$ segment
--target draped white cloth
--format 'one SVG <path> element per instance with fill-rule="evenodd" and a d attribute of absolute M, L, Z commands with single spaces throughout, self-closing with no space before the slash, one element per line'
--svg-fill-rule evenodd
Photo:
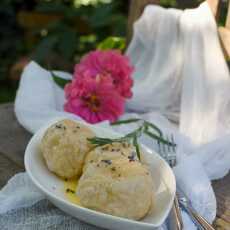
<path fill-rule="evenodd" d="M 135 82 L 133 90 L 134 96 L 127 104 L 127 113 L 121 118 L 140 117 L 153 122 L 161 128 L 165 135 L 174 135 L 177 146 L 178 164 L 174 169 L 177 182 L 191 199 L 194 206 L 199 212 L 211 222 L 215 219 L 216 211 L 216 201 L 210 180 L 223 177 L 230 170 L 230 136 L 229 132 L 230 96 L 230 78 L 228 69 L 221 50 L 215 21 L 206 1 L 196 9 L 182 11 L 173 9 L 164 9 L 160 7 L 151 5 L 146 8 L 142 16 L 134 25 L 134 36 L 128 48 L 127 53 L 136 69 L 134 76 Z M 56 117 L 68 117 L 76 119 L 81 119 L 76 116 L 63 111 L 64 93 L 53 81 L 50 73 L 32 61 L 23 71 L 15 103 L 15 111 L 18 121 L 28 130 L 33 133 L 48 121 Z M 12 201 L 18 193 L 8 195 L 7 188 L 0 193 L 1 201 L 0 213 L 17 208 L 31 205 L 31 199 L 28 203 L 24 202 L 26 198 L 22 193 L 16 205 Z M 136 124 L 117 126 L 115 130 L 124 133 L 134 128 Z M 189 218 L 183 213 L 186 230 L 196 229 Z M 148 138 L 142 138 L 142 142 L 156 150 L 158 145 Z M 57 73 L 65 78 L 72 78 L 68 73 Z M 101 124 L 111 128 L 107 122 Z M 16 189 L 10 183 L 11 189 Z M 40 196 L 36 193 L 35 199 Z M 25 191 L 30 193 L 30 188 Z"/>

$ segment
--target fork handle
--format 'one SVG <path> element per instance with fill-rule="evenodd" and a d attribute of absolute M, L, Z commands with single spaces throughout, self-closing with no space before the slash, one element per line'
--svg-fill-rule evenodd
<path fill-rule="evenodd" d="M 192 208 L 183 204 L 182 204 L 184 208 L 193 220 L 201 230 L 215 230 L 208 222 L 205 218 L 200 215 Z"/>
<path fill-rule="evenodd" d="M 173 207 L 172 207 L 169 218 L 168 221 L 169 219 L 169 229 L 178 230 L 183 230 L 183 221 L 181 215 L 181 211 L 180 209 L 178 200 L 177 195 L 176 195 L 174 199 Z"/>
<path fill-rule="evenodd" d="M 182 230 L 183 228 L 183 222 L 181 214 L 181 210 L 180 209 L 177 194 L 174 199 L 173 209 L 175 209 L 176 216 L 177 222 L 177 228 L 178 230 Z"/>

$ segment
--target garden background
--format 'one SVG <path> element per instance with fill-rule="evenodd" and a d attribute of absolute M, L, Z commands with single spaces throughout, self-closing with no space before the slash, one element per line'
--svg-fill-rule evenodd
<path fill-rule="evenodd" d="M 74 64 L 78 62 L 82 56 L 89 51 L 99 47 L 103 49 L 110 48 L 118 48 L 124 51 L 127 44 L 127 39 L 129 7 L 132 0 L 39 0 L 1 0 L 0 3 L 0 97 L 0 103 L 13 101 L 23 67 L 31 60 L 35 60 L 43 66 L 47 68 L 72 72 Z M 198 5 L 201 1 L 197 0 L 160 0 L 160 4 L 165 7 L 187 8 L 194 7 Z M 223 1 L 221 13 L 219 20 L 219 24 L 224 24 L 227 10 L 227 1 Z"/>

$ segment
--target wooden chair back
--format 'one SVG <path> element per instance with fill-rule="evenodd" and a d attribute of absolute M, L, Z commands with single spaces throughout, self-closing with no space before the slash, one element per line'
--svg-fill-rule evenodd
<path fill-rule="evenodd" d="M 225 25 L 218 28 L 220 40 L 225 56 L 228 61 L 230 60 L 230 1 L 228 1 L 228 10 Z M 220 16 L 221 4 L 221 0 L 207 0 L 208 3 L 213 13 L 217 20 L 218 20 L 219 16 Z"/>

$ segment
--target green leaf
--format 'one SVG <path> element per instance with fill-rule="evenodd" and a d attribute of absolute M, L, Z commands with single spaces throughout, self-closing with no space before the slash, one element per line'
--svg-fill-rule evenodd
<path fill-rule="evenodd" d="M 137 122 L 141 120 L 142 119 L 138 119 L 134 118 L 133 119 L 121 120 L 111 123 L 111 125 L 115 126 L 116 125 L 126 124 L 131 123 Z"/>
<path fill-rule="evenodd" d="M 140 154 L 141 156 L 140 149 L 137 139 L 137 136 L 135 136 L 133 140 L 133 144 L 135 147 L 138 159 L 140 160 L 141 159 Z"/>
<path fill-rule="evenodd" d="M 94 8 L 91 15 L 89 15 L 89 19 L 90 25 L 94 28 L 100 28 L 106 26 L 108 24 L 108 20 L 110 20 L 110 18 L 114 13 L 114 8 L 115 8 L 113 4 L 102 4 L 104 5 L 100 5 Z"/>
<path fill-rule="evenodd" d="M 42 2 L 42 0 L 36 7 L 36 11 L 40 12 L 49 13 L 57 13 L 66 12 L 64 11 L 69 10 L 69 7 L 60 2 L 49 1 L 51 2 L 46 1 Z"/>
<path fill-rule="evenodd" d="M 126 43 L 125 38 L 121 37 L 111 37 L 113 36 L 109 37 L 104 40 L 100 43 L 98 44 L 97 48 L 101 50 L 116 49 L 123 51 L 125 49 Z"/>
<path fill-rule="evenodd" d="M 90 138 L 86 139 L 92 144 L 96 146 L 95 147 L 99 146 L 103 146 L 104 145 L 113 143 L 116 139 L 103 138 L 97 137 L 92 137 L 94 138 Z"/>
<path fill-rule="evenodd" d="M 35 52 L 34 56 L 33 58 L 38 62 L 42 62 L 45 57 L 48 56 L 48 55 L 53 48 L 54 50 L 54 48 L 58 41 L 57 37 L 53 36 L 49 36 L 51 37 L 46 37 L 43 39 L 41 41 L 37 46 Z"/>
<path fill-rule="evenodd" d="M 173 140 L 173 137 L 170 142 L 166 136 L 166 139 L 164 138 L 162 132 L 157 132 L 161 129 L 158 128 L 153 124 L 144 120 L 138 119 L 131 119 L 127 120 L 119 121 L 115 124 L 125 124 L 133 122 L 142 121 L 144 122 L 138 127 L 138 128 L 127 134 L 122 137 L 113 139 L 96 137 L 89 139 L 88 139 L 95 147 L 113 143 L 114 142 L 127 142 L 131 143 L 135 146 L 137 155 L 140 160 L 140 148 L 138 142 L 138 138 L 139 138 L 144 134 L 155 140 L 159 143 L 163 144 L 163 146 L 168 146 L 176 147 L 176 145 Z M 149 131 L 149 127 L 155 130 L 159 135 L 153 133 Z"/>
<path fill-rule="evenodd" d="M 160 5 L 161 5 L 165 7 L 176 7 L 177 5 L 177 1 L 175 0 L 160 0 Z"/>
<path fill-rule="evenodd" d="M 227 63 L 230 71 L 230 59 L 229 60 L 228 58 Z"/>
<path fill-rule="evenodd" d="M 151 138 L 156 140 L 159 142 L 157 143 L 162 143 L 164 145 L 171 146 L 175 147 L 176 145 L 176 144 L 165 139 L 161 137 L 156 135 L 157 134 L 154 134 L 146 130 L 144 130 L 144 133 Z"/>
<path fill-rule="evenodd" d="M 162 137 L 163 135 L 162 131 L 155 125 L 153 123 L 146 121 L 143 122 L 145 123 L 147 127 L 147 131 L 149 127 L 156 131 L 159 135 L 160 136 Z"/>
<path fill-rule="evenodd" d="M 71 29 L 68 28 L 67 30 L 67 28 L 60 32 L 63 32 L 59 34 L 59 41 L 57 47 L 59 53 L 67 59 L 73 58 L 72 57 L 75 52 L 75 50 L 77 42 L 77 36 L 75 31 Z"/>
<path fill-rule="evenodd" d="M 223 27 L 225 26 L 228 13 L 228 1 L 220 1 L 219 10 L 218 9 L 219 13 L 219 17 L 217 19 L 218 26 L 223 26 Z"/>
<path fill-rule="evenodd" d="M 54 81 L 59 87 L 64 88 L 67 83 L 71 82 L 71 80 L 67 80 L 62 78 L 55 74 L 53 73 L 55 72 L 50 71 L 50 72 L 52 76 Z"/>
<path fill-rule="evenodd" d="M 2 84 L 1 82 L 0 91 L 0 103 L 4 103 L 12 101 L 14 101 L 15 95 L 15 89 L 12 87 L 10 87 L 2 85 Z"/>

